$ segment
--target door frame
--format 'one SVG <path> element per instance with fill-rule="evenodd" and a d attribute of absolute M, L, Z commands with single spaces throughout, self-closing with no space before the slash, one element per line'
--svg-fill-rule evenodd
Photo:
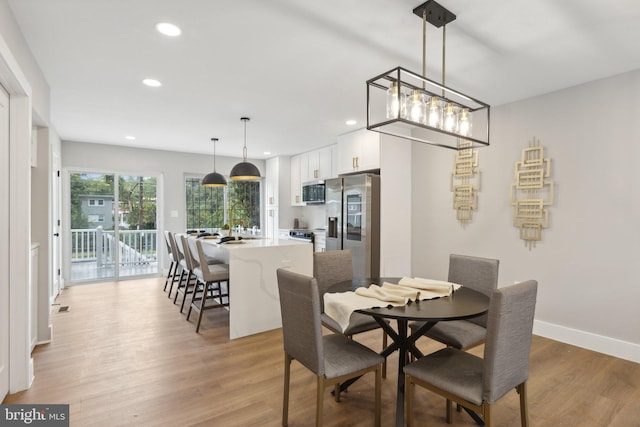
<path fill-rule="evenodd" d="M 9 262 L 10 244 L 9 240 L 2 238 L 0 242 L 0 403 L 8 392 L 9 388 L 9 326 L 10 322 L 9 313 Z M 9 132 L 9 95 L 1 84 L 0 87 L 0 96 L 2 96 L 2 112 L 0 130 L 2 134 L 0 138 L 0 200 L 6 200 L 9 196 L 9 142 L 8 138 Z M 5 203 L 0 209 L 0 235 L 4 235 L 9 232 L 9 210 Z"/>
<path fill-rule="evenodd" d="M 33 360 L 30 353 L 29 334 L 28 285 L 30 274 L 30 258 L 31 236 L 30 222 L 31 212 L 30 194 L 31 180 L 31 137 L 32 115 L 32 89 L 11 51 L 0 34 L 0 82 L 9 94 L 9 124 L 9 201 L 8 205 L 9 223 L 9 275 L 9 394 L 29 388 L 33 379 Z"/>
<path fill-rule="evenodd" d="M 51 254 L 51 288 L 49 292 L 50 305 L 54 303 L 55 299 L 60 293 L 64 287 L 64 282 L 62 274 L 62 211 L 61 207 L 62 201 L 62 187 L 61 164 L 60 153 L 53 151 L 51 160 L 52 166 L 50 171 L 51 181 L 51 205 L 50 220 L 52 233 Z"/>

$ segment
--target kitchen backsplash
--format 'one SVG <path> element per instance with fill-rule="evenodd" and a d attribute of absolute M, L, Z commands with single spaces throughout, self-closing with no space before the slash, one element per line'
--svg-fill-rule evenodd
<path fill-rule="evenodd" d="M 300 223 L 305 226 L 309 229 L 322 228 L 327 228 L 325 223 L 326 219 L 326 210 L 325 205 L 311 205 L 302 207 L 302 218 L 300 218 Z"/>

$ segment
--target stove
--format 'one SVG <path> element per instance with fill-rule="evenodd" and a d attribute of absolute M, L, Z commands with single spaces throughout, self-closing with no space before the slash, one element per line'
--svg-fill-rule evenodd
<path fill-rule="evenodd" d="M 294 229 L 289 231 L 289 239 L 294 240 L 304 241 L 312 243 L 314 242 L 314 235 L 313 231 L 306 229 Z"/>

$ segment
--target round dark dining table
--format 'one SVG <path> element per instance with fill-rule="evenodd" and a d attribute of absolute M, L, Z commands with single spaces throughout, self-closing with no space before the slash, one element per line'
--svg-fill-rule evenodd
<path fill-rule="evenodd" d="M 372 316 L 392 340 L 391 344 L 384 349 L 380 354 L 386 358 L 395 351 L 398 351 L 398 369 L 396 411 L 396 426 L 404 426 L 404 393 L 405 379 L 403 368 L 407 364 L 409 353 L 418 358 L 423 356 L 422 352 L 415 346 L 415 341 L 439 321 L 461 320 L 477 317 L 487 313 L 489 305 L 489 297 L 477 291 L 463 286 L 447 297 L 412 302 L 402 306 L 391 306 L 361 309 L 355 311 Z M 334 284 L 326 292 L 335 293 L 354 291 L 360 287 L 368 287 L 373 284 L 381 285 L 385 282 L 397 284 L 401 278 L 397 277 L 385 277 L 381 278 L 359 278 Z M 423 326 L 408 336 L 408 321 L 418 321 L 425 322 Z M 397 331 L 393 329 L 386 319 L 397 320 Z M 345 382 L 341 386 L 341 390 L 348 388 L 355 380 Z"/>

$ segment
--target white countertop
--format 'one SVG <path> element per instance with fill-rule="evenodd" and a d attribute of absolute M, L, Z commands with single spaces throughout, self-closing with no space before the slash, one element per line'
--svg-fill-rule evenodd
<path fill-rule="evenodd" d="M 281 246 L 289 246 L 310 244 L 310 242 L 306 242 L 294 240 L 280 239 L 254 238 L 256 239 L 250 239 L 236 240 L 220 244 L 218 239 L 201 239 L 204 243 L 213 245 L 220 248 L 223 248 L 230 251 L 234 250 L 254 248 L 261 248 Z"/>

